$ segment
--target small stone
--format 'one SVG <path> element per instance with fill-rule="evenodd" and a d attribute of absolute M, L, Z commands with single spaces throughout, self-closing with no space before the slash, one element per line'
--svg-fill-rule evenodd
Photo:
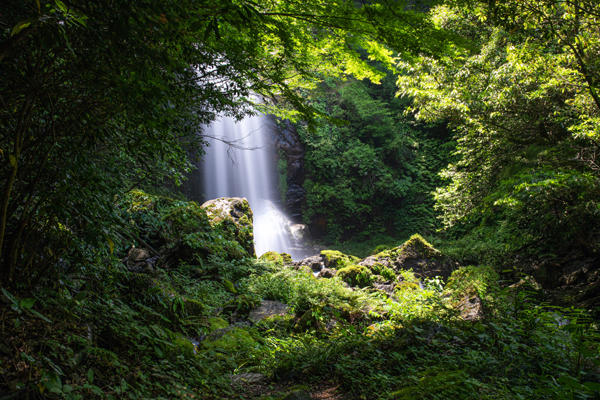
<path fill-rule="evenodd" d="M 483 306 L 480 298 L 476 294 L 471 296 L 465 296 L 459 303 L 457 307 L 460 312 L 460 316 L 463 320 L 470 321 L 475 321 L 480 320 L 483 316 Z"/>
<path fill-rule="evenodd" d="M 138 273 L 145 272 L 152 272 L 154 269 L 154 265 L 158 259 L 159 256 L 151 257 L 149 251 L 145 249 L 141 248 L 132 247 L 129 251 L 127 255 L 123 260 L 127 267 L 129 271 Z"/>

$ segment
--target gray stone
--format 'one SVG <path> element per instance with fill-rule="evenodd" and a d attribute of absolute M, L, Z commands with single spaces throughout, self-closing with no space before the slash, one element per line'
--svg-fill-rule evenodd
<path fill-rule="evenodd" d="M 317 272 L 321 270 L 324 266 L 323 259 L 321 255 L 317 255 L 305 258 L 300 261 L 296 262 L 295 265 L 298 268 L 305 266 L 309 267 L 312 271 Z"/>
<path fill-rule="evenodd" d="M 126 257 L 122 260 L 127 267 L 129 271 L 138 273 L 143 272 L 150 272 L 154 270 L 154 266 L 158 258 L 157 256 L 151 257 L 149 251 L 145 249 L 141 248 L 132 247 L 129 251 Z"/>
<path fill-rule="evenodd" d="M 317 276 L 321 278 L 332 278 L 336 275 L 337 271 L 333 269 L 329 268 L 323 268 L 319 273 Z"/>
<path fill-rule="evenodd" d="M 278 315 L 285 315 L 287 312 L 289 307 L 285 304 L 277 301 L 266 300 L 262 300 L 261 305 L 250 312 L 248 319 L 253 322 L 257 322 L 266 318 Z"/>
<path fill-rule="evenodd" d="M 373 255 L 366 258 L 359 262 L 358 265 L 365 266 L 370 268 L 377 264 L 380 264 L 388 268 L 391 264 L 390 259 L 386 257 L 378 257 L 377 255 Z"/>
<path fill-rule="evenodd" d="M 457 306 L 457 307 L 460 312 L 460 316 L 463 320 L 470 321 L 475 321 L 480 320 L 483 316 L 483 306 L 481 300 L 478 295 L 473 295 L 469 296 L 463 297 Z"/>
<path fill-rule="evenodd" d="M 249 384 L 256 384 L 264 382 L 266 380 L 266 376 L 260 373 L 242 373 L 240 374 L 232 375 L 231 380 L 233 384 L 241 386 Z"/>
<path fill-rule="evenodd" d="M 374 288 L 385 292 L 386 293 L 391 296 L 394 294 L 394 290 L 396 286 L 396 284 L 394 283 L 388 284 L 376 282 L 372 284 Z"/>

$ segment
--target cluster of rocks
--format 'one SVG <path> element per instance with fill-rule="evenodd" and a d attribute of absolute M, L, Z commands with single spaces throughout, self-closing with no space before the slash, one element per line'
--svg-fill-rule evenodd
<path fill-rule="evenodd" d="M 319 254 L 289 263 L 298 269 L 306 268 L 311 270 L 316 277 L 330 278 L 336 275 L 339 270 L 351 266 L 364 267 L 370 271 L 375 272 L 387 268 L 396 273 L 402 270 L 412 270 L 417 278 L 421 279 L 439 276 L 446 280 L 458 266 L 456 262 L 441 253 L 419 235 L 413 235 L 410 239 L 400 246 L 396 247 L 362 259 L 333 250 L 324 250 Z"/>
<path fill-rule="evenodd" d="M 362 259 L 333 250 L 324 250 L 317 254 L 294 262 L 288 255 L 271 252 L 262 257 L 281 266 L 286 265 L 312 273 L 316 278 L 331 278 L 337 275 L 350 286 L 369 287 L 379 290 L 394 298 L 397 288 L 420 288 L 422 280 L 438 277 L 446 281 L 459 264 L 436 249 L 419 235 L 413 235 L 409 240 L 399 246 Z M 462 320 L 475 321 L 483 318 L 483 306 L 481 298 L 476 294 L 470 293 L 458 299 L 455 305 Z M 414 275 L 414 281 L 405 281 L 402 275 L 402 270 L 411 270 Z M 262 316 L 270 308 L 270 304 L 264 304 L 255 313 Z M 281 311 L 286 305 L 279 304 L 274 309 Z"/>

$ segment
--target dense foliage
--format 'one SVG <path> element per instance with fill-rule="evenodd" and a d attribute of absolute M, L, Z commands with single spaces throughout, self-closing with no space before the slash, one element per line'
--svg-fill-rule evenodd
<path fill-rule="evenodd" d="M 437 207 L 446 226 L 465 234 L 477 226 L 490 227 L 491 239 L 510 253 L 520 252 L 535 257 L 575 251 L 581 254 L 597 254 L 600 217 L 600 177 L 596 156 L 598 152 L 598 121 L 600 110 L 597 93 L 600 77 L 598 70 L 599 48 L 598 16 L 600 11 L 597 2 L 509 1 L 502 4 L 458 1 L 434 9 L 431 16 L 439 25 L 457 32 L 471 39 L 472 49 L 459 48 L 441 58 L 422 57 L 415 63 L 401 62 L 402 73 L 399 78 L 400 93 L 412 99 L 417 118 L 428 121 L 445 120 L 455 131 L 458 144 L 456 161 L 447 166 L 443 174 L 451 183 L 436 190 Z"/>
<path fill-rule="evenodd" d="M 392 75 L 388 75 L 379 86 L 357 81 L 328 81 L 310 95 L 315 107 L 326 116 L 313 131 L 301 125 L 298 130 L 305 147 L 306 191 L 305 221 L 309 222 L 314 232 L 325 236 L 330 241 L 349 240 L 360 241 L 375 235 L 382 241 L 384 235 L 395 237 L 406 237 L 415 232 L 432 233 L 438 225 L 433 208 L 434 201 L 432 193 L 442 182 L 437 173 L 446 165 L 453 146 L 443 126 L 431 127 L 416 125 L 412 119 L 402 115 L 408 104 L 395 98 L 395 88 Z"/>
<path fill-rule="evenodd" d="M 241 250 L 230 221 L 211 218 L 197 204 L 136 191 L 123 198 L 118 210 L 145 239 L 137 246 L 156 249 L 160 257 L 153 268 L 135 272 L 130 264 L 118 259 L 129 246 L 129 241 L 116 241 L 113 254 L 90 254 L 80 273 L 65 274 L 59 282 L 33 293 L 2 290 L 2 315 L 0 353 L 0 393 L 19 398 L 109 399 L 182 398 L 210 399 L 255 398 L 275 400 L 328 393 L 339 398 L 368 399 L 458 398 L 463 399 L 535 399 L 594 398 L 599 392 L 594 364 L 598 359 L 597 333 L 576 310 L 539 308 L 533 301 L 540 293 L 528 286 L 500 289 L 496 272 L 490 267 L 464 267 L 454 271 L 446 283 L 437 278 L 421 281 L 409 270 L 383 272 L 373 265 L 372 273 L 395 286 L 391 293 L 375 289 L 374 280 L 347 285 L 341 278 L 316 278 L 311 271 L 292 267 L 288 256 L 271 253 L 267 262 L 250 258 Z M 285 302 L 287 311 L 258 321 L 249 319 L 249 312 L 264 300 Z M 465 298 L 481 299 L 485 319 L 463 321 L 461 308 Z M 359 259 L 333 251 L 326 253 L 328 264 L 342 272 Z M 438 252 L 418 236 L 392 252 L 401 253 L 414 244 L 425 255 Z"/>

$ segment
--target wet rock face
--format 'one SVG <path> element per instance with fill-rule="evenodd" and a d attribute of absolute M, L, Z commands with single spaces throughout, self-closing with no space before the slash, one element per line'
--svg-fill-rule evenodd
<path fill-rule="evenodd" d="M 286 178 L 287 182 L 286 201 L 286 209 L 293 220 L 301 220 L 302 216 L 302 208 L 305 198 L 305 192 L 303 185 L 305 176 L 304 163 L 304 156 L 305 152 L 304 147 L 299 138 L 294 126 L 288 120 L 280 121 L 278 135 L 276 142 L 276 147 L 285 154 L 286 164 Z"/>
<path fill-rule="evenodd" d="M 253 230 L 253 214 L 247 199 L 236 197 L 222 197 L 204 202 L 201 207 L 205 210 L 212 224 L 213 223 L 226 222 L 228 221 L 233 224 L 236 238 L 249 255 L 255 256 Z"/>

